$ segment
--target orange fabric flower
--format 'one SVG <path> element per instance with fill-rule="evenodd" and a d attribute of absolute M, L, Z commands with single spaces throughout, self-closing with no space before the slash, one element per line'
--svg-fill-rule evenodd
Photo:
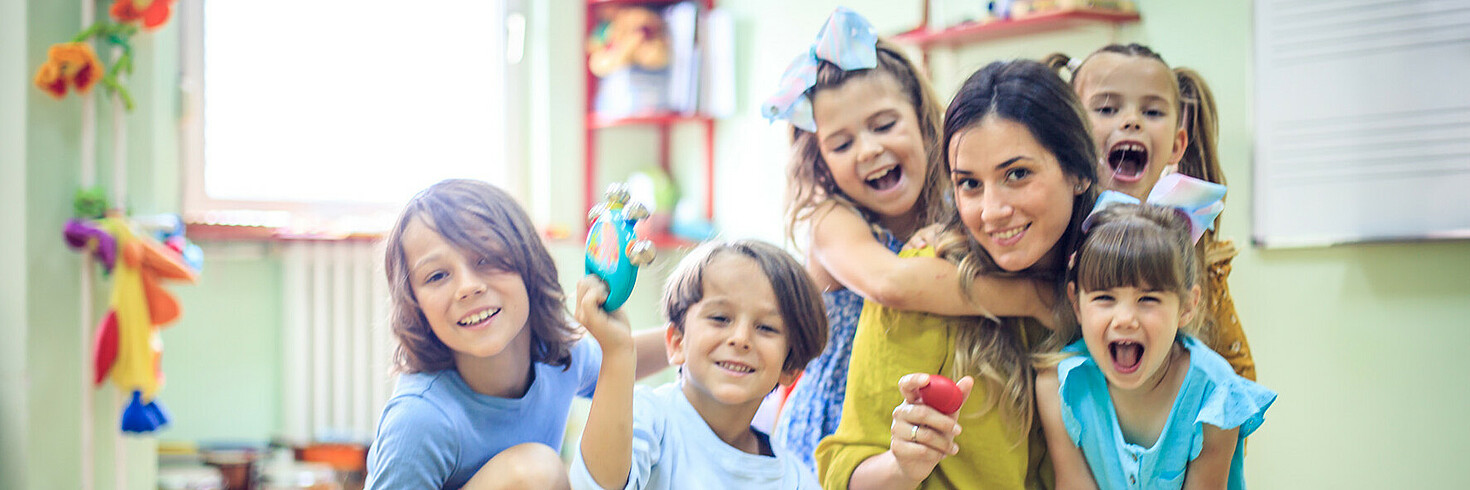
<path fill-rule="evenodd" d="M 36 86 L 58 100 L 63 98 L 67 92 L 67 87 L 66 80 L 62 75 L 61 67 L 48 61 L 47 63 L 42 64 L 35 77 L 34 82 Z"/>
<path fill-rule="evenodd" d="M 48 52 L 49 62 L 58 63 L 62 68 L 63 75 L 78 92 L 85 93 L 103 76 L 103 68 L 90 43 L 80 43 L 61 43 L 52 46 Z"/>
<path fill-rule="evenodd" d="M 124 23 L 141 20 L 144 28 L 154 29 L 166 23 L 171 13 L 171 4 L 173 0 L 115 0 L 110 9 L 110 13 L 114 19 Z"/>
<path fill-rule="evenodd" d="M 80 43 L 57 43 L 48 50 L 48 60 L 40 67 L 35 78 L 35 84 L 52 96 L 59 99 L 66 95 L 68 86 L 74 88 L 80 93 L 86 93 L 99 81 L 103 74 L 102 66 L 90 44 L 84 42 Z"/>

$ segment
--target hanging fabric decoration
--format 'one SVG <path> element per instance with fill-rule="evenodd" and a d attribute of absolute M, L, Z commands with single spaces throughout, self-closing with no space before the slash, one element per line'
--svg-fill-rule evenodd
<path fill-rule="evenodd" d="M 197 246 L 187 241 L 180 230 L 171 229 L 168 217 L 154 217 L 132 220 L 112 212 L 102 219 L 71 219 L 62 234 L 70 247 L 93 254 L 112 278 L 109 308 L 97 327 L 93 351 L 93 383 L 100 384 L 109 377 L 118 389 L 132 398 L 121 415 L 121 430 L 133 433 L 150 433 L 166 425 L 170 418 L 156 397 L 164 381 L 160 364 L 162 347 L 159 331 L 179 318 L 182 312 L 177 299 L 160 285 L 164 279 L 195 283 L 198 269 L 185 258 L 192 250 L 196 260 L 200 258 Z M 174 246 L 164 245 L 151 233 L 165 233 Z M 144 228 L 167 228 L 150 233 Z M 77 208 L 85 208 L 79 198 Z"/>

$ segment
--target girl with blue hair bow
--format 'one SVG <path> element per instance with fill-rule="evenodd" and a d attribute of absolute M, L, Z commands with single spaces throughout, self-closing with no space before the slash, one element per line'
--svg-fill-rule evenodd
<path fill-rule="evenodd" d="M 823 354 L 809 364 L 787 398 L 775 432 L 778 440 L 811 467 L 817 442 L 836 431 L 841 417 L 856 326 L 865 299 L 898 309 L 949 315 L 1035 317 L 1043 323 L 1053 323 L 1054 288 L 1036 279 L 977 276 L 967 290 L 955 264 L 934 256 L 898 257 L 903 244 L 918 235 L 924 241 L 922 228 L 954 214 L 948 175 L 944 171 L 938 143 L 942 108 L 922 74 L 898 48 L 878 38 L 865 18 L 845 8 L 835 10 L 810 48 L 795 58 L 783 76 L 779 91 L 762 106 L 766 117 L 792 123 L 792 155 L 788 169 L 787 234 L 795 243 L 798 227 L 809 236 L 806 267 L 821 288 L 831 330 Z"/>
<path fill-rule="evenodd" d="M 1209 313 L 1201 304 L 1200 273 L 1193 246 L 1220 210 L 1225 187 L 1173 173 L 1159 180 L 1145 205 L 1118 191 L 1105 191 L 1083 226 L 1085 237 L 1069 269 L 1068 295 L 1081 326 L 1063 326 L 1056 334 L 1071 344 L 1055 354 L 1040 356 L 1036 386 L 1037 406 L 1059 488 L 1220 488 L 1243 489 L 1243 439 L 1258 428 L 1277 394 L 1235 373 L 1229 363 L 1197 338 L 1199 316 Z"/>

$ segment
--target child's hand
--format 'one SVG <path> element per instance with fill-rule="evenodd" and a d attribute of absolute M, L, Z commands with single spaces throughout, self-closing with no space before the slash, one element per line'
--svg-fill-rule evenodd
<path fill-rule="evenodd" d="M 954 442 L 954 437 L 961 432 L 956 415 L 946 415 L 920 401 L 919 390 L 929 383 L 929 374 L 917 373 L 903 376 L 898 384 L 905 401 L 893 411 L 890 448 L 904 476 L 913 481 L 921 481 L 929 475 L 940 460 L 957 453 L 960 449 Z M 967 399 L 975 381 L 967 375 L 956 383 L 962 393 L 962 399 Z"/>
<path fill-rule="evenodd" d="M 936 223 L 924 227 L 916 231 L 902 248 L 904 250 L 909 250 L 920 249 L 932 244 L 937 245 L 936 241 L 939 234 L 943 229 L 943 223 Z"/>
<path fill-rule="evenodd" d="M 580 280 L 577 286 L 577 299 L 574 317 L 598 342 L 605 354 L 614 350 L 625 350 L 631 352 L 634 345 L 630 327 L 625 313 L 621 309 L 611 312 L 603 311 L 602 306 L 608 295 L 608 288 L 605 282 L 596 276 L 589 274 Z"/>

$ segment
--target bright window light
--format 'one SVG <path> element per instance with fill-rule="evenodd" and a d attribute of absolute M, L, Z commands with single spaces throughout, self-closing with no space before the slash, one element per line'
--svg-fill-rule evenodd
<path fill-rule="evenodd" d="M 205 3 L 203 18 L 203 111 L 202 182 L 204 207 L 216 210 L 258 207 L 262 209 L 319 209 L 324 205 L 337 209 L 396 207 L 430 184 L 451 177 L 473 178 L 500 183 L 504 180 L 505 138 L 503 7 L 497 2 L 478 0 L 422 0 L 408 3 L 373 0 L 306 0 L 268 8 L 259 2 L 215 1 Z"/>

